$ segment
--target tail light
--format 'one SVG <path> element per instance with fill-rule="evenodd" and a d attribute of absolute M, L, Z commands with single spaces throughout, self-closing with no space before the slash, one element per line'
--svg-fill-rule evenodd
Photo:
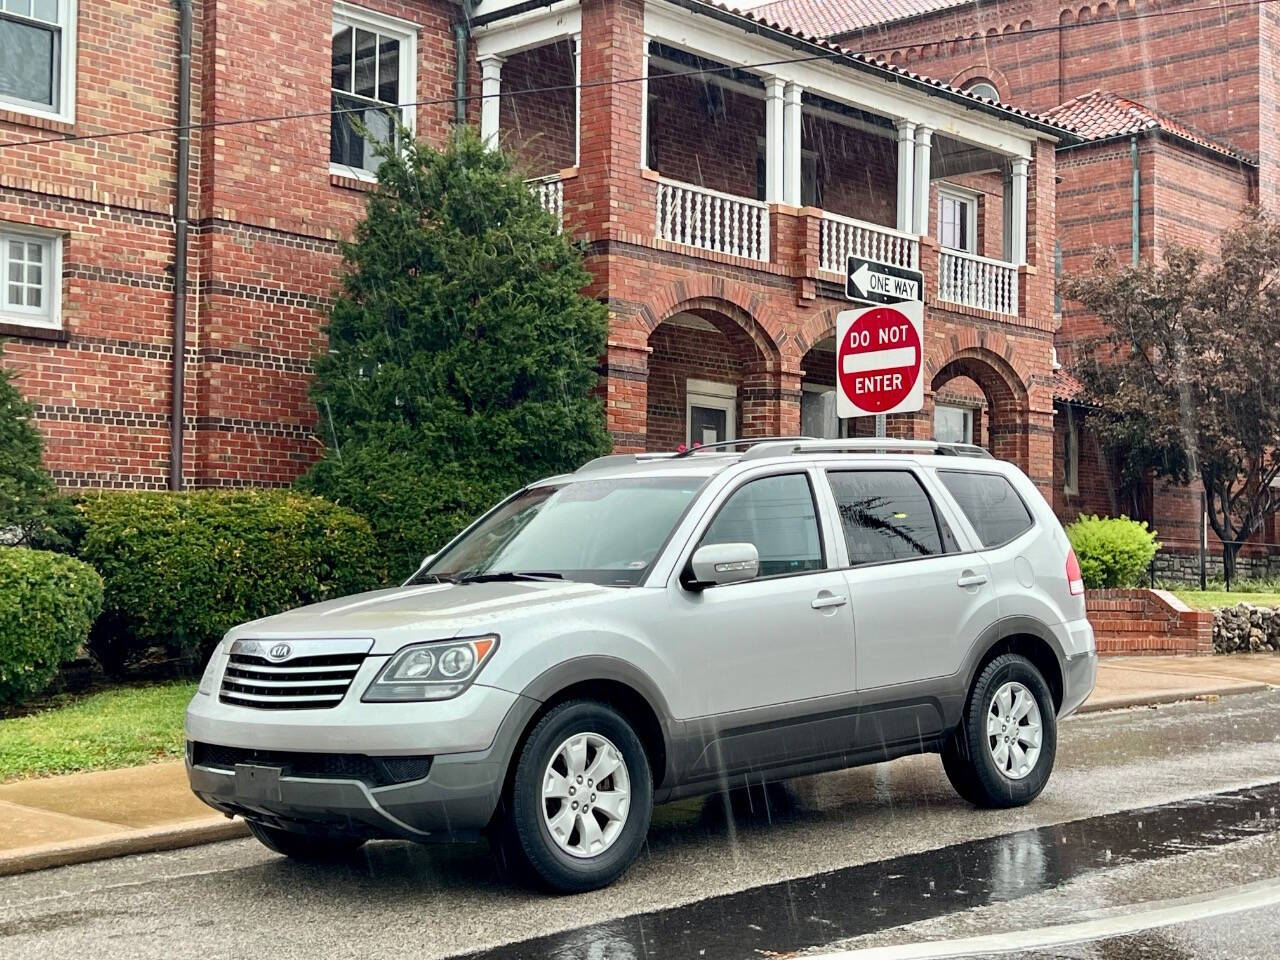
<path fill-rule="evenodd" d="M 1070 594 L 1077 596 L 1083 595 L 1085 590 L 1080 567 L 1073 549 L 1069 549 L 1066 561 L 1066 576 Z"/>

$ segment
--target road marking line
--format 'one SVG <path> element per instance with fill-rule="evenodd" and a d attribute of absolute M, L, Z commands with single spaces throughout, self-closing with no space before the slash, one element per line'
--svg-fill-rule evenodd
<path fill-rule="evenodd" d="M 952 940 L 867 948 L 815 955 L 811 960 L 936 960 L 979 955 L 1000 954 L 1056 947 L 1123 936 L 1161 927 L 1200 920 L 1280 904 L 1280 880 L 1267 880 L 1200 897 L 1161 902 L 1162 906 L 1146 909 L 1142 912 L 1043 928 Z"/>
<path fill-rule="evenodd" d="M 903 367 L 913 366 L 916 361 L 916 351 L 914 347 L 904 347 L 854 354 L 847 354 L 842 359 L 844 374 L 852 374 Z"/>

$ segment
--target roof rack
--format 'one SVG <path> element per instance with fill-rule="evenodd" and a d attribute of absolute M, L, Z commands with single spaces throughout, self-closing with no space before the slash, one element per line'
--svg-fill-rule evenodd
<path fill-rule="evenodd" d="M 705 444 L 696 444 L 674 454 L 674 458 L 682 458 L 705 452 L 717 451 L 723 448 L 750 447 L 763 443 L 794 441 L 814 441 L 819 439 L 802 435 L 795 436 L 769 437 L 750 437 L 721 441 Z"/>
<path fill-rule="evenodd" d="M 807 453 L 928 453 L 936 455 L 994 459 L 988 450 L 973 444 L 947 443 L 931 440 L 883 438 L 812 439 L 779 438 L 775 441 L 758 443 L 745 452 L 742 459 L 747 460 Z"/>
<path fill-rule="evenodd" d="M 681 451 L 613 454 L 596 458 L 579 467 L 575 473 L 584 473 L 623 465 L 656 460 L 670 460 L 686 458 L 695 454 L 712 453 L 733 453 L 736 447 L 750 447 L 757 444 L 791 441 L 813 441 L 817 439 L 805 436 L 795 436 L 773 437 L 766 436 L 743 438 L 696 445 Z"/>

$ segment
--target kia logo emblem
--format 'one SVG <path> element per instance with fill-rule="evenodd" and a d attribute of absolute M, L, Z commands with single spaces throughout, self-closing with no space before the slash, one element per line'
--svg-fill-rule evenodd
<path fill-rule="evenodd" d="M 286 643 L 278 643 L 271 647 L 269 651 L 269 658 L 276 660 L 283 660 L 289 658 L 292 652 L 291 646 Z"/>

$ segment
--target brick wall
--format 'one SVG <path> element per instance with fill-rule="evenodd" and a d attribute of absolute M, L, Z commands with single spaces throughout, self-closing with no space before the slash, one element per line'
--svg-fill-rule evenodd
<path fill-rule="evenodd" d="M 1086 590 L 1086 604 L 1090 621 L 1094 629 L 1098 653 L 1104 655 L 1213 654 L 1213 615 L 1211 611 L 1192 610 L 1171 593 L 1163 590 L 1131 589 Z"/>
<path fill-rule="evenodd" d="M 502 87 L 513 94 L 525 90 L 537 90 L 541 92 L 502 98 L 500 105 L 500 138 L 502 146 L 516 153 L 528 177 L 543 177 L 575 164 L 575 122 L 576 98 L 573 88 L 574 78 L 572 44 L 566 40 L 549 44 L 508 57 L 502 68 Z"/>

